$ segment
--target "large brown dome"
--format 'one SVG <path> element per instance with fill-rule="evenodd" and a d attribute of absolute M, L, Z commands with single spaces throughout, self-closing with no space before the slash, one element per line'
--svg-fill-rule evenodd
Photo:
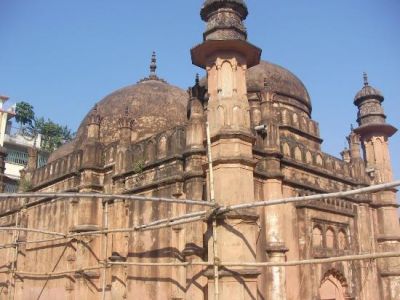
<path fill-rule="evenodd" d="M 270 89 L 279 95 L 281 100 L 285 99 L 287 104 L 295 106 L 310 114 L 312 109 L 311 100 L 306 87 L 298 77 L 288 70 L 278 65 L 265 61 L 261 61 L 259 64 L 247 70 L 247 88 L 249 93 L 260 92 L 264 87 L 264 80 L 269 85 Z M 207 81 L 205 77 L 201 81 L 201 85 L 207 86 Z"/>
<path fill-rule="evenodd" d="M 100 129 L 100 142 L 106 145 L 117 140 L 119 132 L 117 123 L 119 116 L 123 115 L 127 107 L 134 120 L 134 130 L 138 135 L 138 140 L 142 139 L 176 126 L 184 124 L 186 120 L 187 110 L 186 111 L 188 97 L 185 91 L 177 87 L 173 86 L 158 78 L 152 79 L 151 78 L 142 81 L 137 84 L 120 89 L 107 96 L 97 104 L 97 109 L 102 118 Z M 86 127 L 88 120 L 90 111 L 83 120 L 77 132 L 76 138 L 71 142 L 62 146 L 50 156 L 49 162 L 61 157 L 71 152 L 80 148 L 87 135 Z"/>
<path fill-rule="evenodd" d="M 311 113 L 312 107 L 310 97 L 305 86 L 298 77 L 288 70 L 278 65 L 265 61 L 261 61 L 260 64 L 248 69 L 247 76 L 247 87 L 249 92 L 256 92 L 263 89 L 265 80 L 271 89 L 279 95 L 285 97 L 290 98 L 298 102 L 297 104 L 309 113 Z"/>

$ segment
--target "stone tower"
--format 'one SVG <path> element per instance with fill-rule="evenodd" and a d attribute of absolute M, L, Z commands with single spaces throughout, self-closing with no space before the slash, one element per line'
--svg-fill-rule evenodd
<path fill-rule="evenodd" d="M 213 164 L 213 169 L 215 176 L 215 201 L 220 205 L 230 205 L 242 203 L 254 201 L 254 163 L 252 155 L 252 145 L 254 141 L 254 136 L 250 127 L 250 117 L 246 83 L 246 69 L 259 63 L 261 50 L 246 41 L 247 35 L 243 22 L 248 14 L 247 5 L 241 0 L 222 1 L 207 0 L 201 10 L 201 17 L 207 24 L 203 43 L 191 50 L 193 64 L 206 69 L 208 86 L 207 120 L 210 127 Z M 217 228 L 218 244 L 217 249 L 218 257 L 210 257 L 210 259 L 237 262 L 243 261 L 256 262 L 257 223 L 258 217 L 257 211 L 241 211 L 237 213 L 225 215 L 217 220 Z M 209 274 L 209 299 L 216 293 L 220 299 L 234 299 L 241 295 L 239 299 L 255 299 L 257 295 L 257 278 L 260 272 L 256 269 L 246 268 L 219 269 L 219 287 L 214 283 L 212 273 Z M 213 256 L 212 237 L 208 243 L 209 256 Z M 238 281 L 236 276 L 241 276 L 245 282 Z"/>
<path fill-rule="evenodd" d="M 354 103 L 358 108 L 358 128 L 354 129 L 354 133 L 359 135 L 366 165 L 366 172 L 370 178 L 372 184 L 379 184 L 393 181 L 393 177 L 389 149 L 389 138 L 398 130 L 391 125 L 386 123 L 386 117 L 382 104 L 384 98 L 380 91 L 369 85 L 367 74 L 364 72 L 364 87 L 357 93 Z M 374 212 L 376 239 L 379 251 L 383 252 L 400 251 L 400 230 L 397 211 L 396 189 L 378 192 L 373 195 L 372 206 L 376 208 Z M 384 299 L 400 299 L 400 262 L 399 258 L 392 258 L 378 261 L 378 270 L 381 276 Z"/>

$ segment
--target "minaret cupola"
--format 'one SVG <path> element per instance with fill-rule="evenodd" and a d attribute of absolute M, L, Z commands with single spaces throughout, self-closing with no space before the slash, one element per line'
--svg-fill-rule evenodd
<path fill-rule="evenodd" d="M 384 97 L 380 91 L 369 84 L 368 77 L 366 73 L 364 73 L 364 86 L 356 95 L 354 100 L 354 104 L 358 107 L 358 116 L 357 120 L 359 127 L 355 131 L 359 133 L 363 133 L 365 131 L 371 131 L 372 128 L 375 131 L 383 131 L 387 136 L 391 136 L 397 131 L 394 127 L 386 123 L 386 116 L 383 109 L 382 104 Z"/>
<path fill-rule="evenodd" d="M 230 40 L 234 39 L 247 40 L 247 32 L 243 22 L 246 18 L 248 14 L 247 6 L 243 0 L 207 0 L 203 5 L 200 15 L 203 21 L 207 22 L 207 26 L 203 36 L 205 40 Z"/>

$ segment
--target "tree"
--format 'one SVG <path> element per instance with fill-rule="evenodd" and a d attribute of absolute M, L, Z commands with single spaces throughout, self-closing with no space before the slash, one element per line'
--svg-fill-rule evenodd
<path fill-rule="evenodd" d="M 16 114 L 15 118 L 16 118 L 17 123 L 19 123 L 21 127 L 25 125 L 31 125 L 35 117 L 34 110 L 33 112 L 33 107 L 31 104 L 24 102 L 20 102 L 16 104 L 16 108 L 15 110 Z"/>
<path fill-rule="evenodd" d="M 74 135 L 71 131 L 67 126 L 62 126 L 56 123 L 49 119 L 45 120 L 43 117 L 37 118 L 33 110 L 33 106 L 28 103 L 24 102 L 19 102 L 16 106 L 16 120 L 21 126 L 21 131 L 24 136 L 28 138 L 36 140 L 39 134 L 41 135 L 41 148 L 48 152 L 52 152 L 63 144 L 73 139 Z"/>

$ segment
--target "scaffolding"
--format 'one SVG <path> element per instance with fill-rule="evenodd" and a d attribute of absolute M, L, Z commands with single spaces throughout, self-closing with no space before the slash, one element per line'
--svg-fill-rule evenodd
<path fill-rule="evenodd" d="M 362 253 L 364 254 L 355 253 L 351 255 L 332 257 L 328 258 L 281 262 L 234 262 L 222 261 L 218 258 L 216 229 L 217 229 L 216 217 L 231 211 L 247 208 L 287 204 L 288 203 L 303 203 L 309 201 L 315 201 L 375 192 L 394 188 L 400 185 L 400 180 L 394 182 L 376 185 L 352 190 L 323 194 L 288 198 L 242 204 L 230 206 L 220 206 L 216 203 L 212 192 L 209 202 L 192 200 L 188 199 L 184 200 L 169 198 L 135 196 L 129 195 L 96 194 L 88 193 L 22 193 L 0 194 L 0 199 L 20 199 L 35 198 L 39 200 L 28 203 L 24 201 L 23 205 L 15 209 L 16 219 L 15 226 L 9 227 L 0 227 L 0 231 L 12 232 L 12 243 L 0 245 L 0 249 L 12 248 L 14 254 L 10 265 L 1 267 L 0 273 L 5 273 L 9 275 L 9 287 L 11 291 L 17 276 L 45 277 L 50 278 L 75 273 L 81 273 L 92 270 L 102 270 L 101 297 L 105 300 L 106 290 L 106 271 L 115 266 L 184 267 L 197 266 L 212 267 L 214 271 L 215 288 L 214 295 L 215 299 L 219 298 L 218 281 L 219 268 L 224 267 L 285 267 L 348 261 L 367 260 L 386 258 L 400 257 L 400 252 Z M 165 228 L 170 228 L 177 225 L 191 223 L 200 221 L 211 221 L 213 237 L 213 260 L 197 262 L 116 262 L 110 261 L 107 257 L 108 240 L 106 235 L 118 233 L 140 232 Z M 103 201 L 104 230 L 75 233 L 55 232 L 42 229 L 21 227 L 20 212 L 28 206 L 50 198 L 54 201 L 67 198 L 87 198 Z M 58 241 L 69 241 L 88 236 L 104 236 L 102 251 L 103 260 L 99 260 L 97 265 L 83 267 L 78 269 L 43 273 L 27 272 L 23 270 L 18 270 L 18 249 L 23 244 L 37 244 Z M 115 199 L 123 199 L 127 201 L 160 202 L 205 207 L 208 209 L 164 219 L 156 220 L 146 224 L 138 224 L 130 228 L 124 228 L 108 229 L 108 204 Z M 20 232 L 27 232 L 38 233 L 48 237 L 38 240 L 19 240 Z M 9 293 L 9 299 L 14 299 L 13 293 Z M 212 172 L 209 173 L 211 183 L 212 181 Z"/>

